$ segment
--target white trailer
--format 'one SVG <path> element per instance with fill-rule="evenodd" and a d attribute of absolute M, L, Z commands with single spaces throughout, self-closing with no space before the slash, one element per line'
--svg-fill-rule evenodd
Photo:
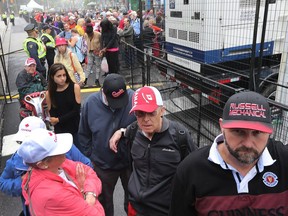
<path fill-rule="evenodd" d="M 167 76 L 190 88 L 195 89 L 192 85 L 193 78 L 193 74 L 197 73 L 210 78 L 223 84 L 237 86 L 240 88 L 249 88 L 249 77 L 251 72 L 251 68 L 262 68 L 258 71 L 260 79 L 259 85 L 259 91 L 263 93 L 265 97 L 275 97 L 276 85 L 271 85 L 271 81 L 277 83 L 282 53 L 288 52 L 284 49 L 285 37 L 287 33 L 288 0 L 268 0 L 268 7 L 265 7 L 265 0 L 166 0 L 165 11 L 165 49 L 167 53 L 167 60 L 181 67 L 191 70 L 191 76 L 181 74 L 177 69 L 173 70 L 167 68 L 165 72 Z M 204 92 L 207 97 L 215 95 L 215 91 L 219 96 L 219 88 L 212 92 Z M 258 6 L 259 4 L 258 25 L 254 25 Z M 255 66 L 251 65 L 253 47 L 254 51 Z M 261 45 L 262 31 L 265 32 L 265 37 Z M 265 8 L 268 8 L 267 18 L 265 23 Z M 212 100 L 216 103 L 220 101 L 212 97 Z M 262 57 L 260 62 L 260 55 L 262 49 Z"/>

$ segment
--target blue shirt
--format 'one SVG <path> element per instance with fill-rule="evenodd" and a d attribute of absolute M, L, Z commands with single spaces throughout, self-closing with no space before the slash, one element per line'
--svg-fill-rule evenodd
<path fill-rule="evenodd" d="M 136 20 L 131 20 L 131 26 L 133 27 L 135 36 L 141 35 L 140 34 L 140 19 L 138 18 L 134 19 Z"/>
<path fill-rule="evenodd" d="M 67 40 L 71 39 L 72 35 L 71 31 L 66 32 L 68 31 L 63 31 L 59 33 L 58 36 L 62 38 L 65 38 Z"/>

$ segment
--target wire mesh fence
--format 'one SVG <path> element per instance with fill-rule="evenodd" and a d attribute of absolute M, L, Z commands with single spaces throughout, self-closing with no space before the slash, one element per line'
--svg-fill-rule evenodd
<path fill-rule="evenodd" d="M 121 43 L 124 48 L 134 49 L 134 51 L 129 51 L 129 55 L 134 54 L 134 65 L 128 68 L 132 88 L 137 88 L 144 85 L 151 85 L 156 87 L 161 91 L 167 112 L 167 117 L 181 122 L 191 130 L 193 137 L 199 146 L 210 145 L 215 137 L 220 133 L 219 120 L 222 115 L 223 106 L 230 96 L 240 91 L 250 90 L 257 91 L 267 97 L 271 106 L 273 120 L 274 132 L 271 136 L 287 144 L 287 115 L 288 109 L 286 100 L 288 75 L 287 66 L 287 24 L 288 16 L 285 11 L 288 11 L 288 1 L 245 0 L 191 1 L 176 2 L 171 0 L 166 2 L 165 27 L 165 42 L 163 39 L 156 47 L 155 42 L 143 44 L 142 49 L 135 49 L 127 44 Z"/>

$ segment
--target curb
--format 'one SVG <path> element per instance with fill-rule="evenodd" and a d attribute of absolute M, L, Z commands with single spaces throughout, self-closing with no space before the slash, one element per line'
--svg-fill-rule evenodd
<path fill-rule="evenodd" d="M 11 29 L 9 24 L 8 27 L 4 26 L 4 23 L 2 22 L 1 23 L 0 33 L 3 45 L 3 52 L 6 53 L 9 51 L 10 47 L 10 40 Z M 3 137 L 4 123 L 4 115 L 5 101 L 0 102 L 0 166 L 2 169 L 2 163 L 1 165 L 2 157 Z M 8 68 L 8 57 L 7 55 L 4 59 L 6 67 Z M 9 45 L 7 46 L 8 45 L 4 45 L 8 43 Z"/>

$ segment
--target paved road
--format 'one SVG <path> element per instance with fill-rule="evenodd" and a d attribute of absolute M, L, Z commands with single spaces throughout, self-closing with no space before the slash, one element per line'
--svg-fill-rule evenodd
<path fill-rule="evenodd" d="M 14 100 L 4 106 L 4 116 L 2 136 L 3 144 L 3 149 L 2 153 L 1 162 L 0 174 L 2 172 L 5 165 L 7 159 L 10 158 L 11 154 L 14 153 L 18 146 L 17 144 L 11 141 L 12 136 L 17 132 L 18 126 L 20 120 L 18 114 L 19 104 L 16 98 Z M 22 41 L 26 38 L 26 34 L 23 30 L 27 23 L 22 19 L 16 17 L 15 24 L 12 28 L 10 25 L 6 31 L 6 30 L 2 21 L 1 20 L 0 27 L 0 31 L 1 35 L 5 29 L 6 33 L 5 40 L 6 41 L 5 46 L 9 53 L 22 49 Z M 9 55 L 7 59 L 8 63 L 7 65 L 8 67 L 9 84 L 11 91 L 12 96 L 17 94 L 15 82 L 17 74 L 22 70 L 26 56 L 23 51 L 20 51 Z M 0 216 L 17 216 L 21 210 L 21 203 L 20 198 L 14 198 L 7 196 L 0 192 Z M 120 216 L 124 216 L 125 214 L 123 207 L 123 192 L 122 188 L 119 182 L 116 187 L 114 196 L 115 210 L 115 215 Z M 86 89 L 85 93 L 82 93 L 82 101 L 84 101 L 87 96 L 92 93 L 96 89 Z M 92 84 L 94 80 L 93 77 L 94 74 L 91 74 L 88 81 L 88 84 Z M 100 80 L 101 83 L 104 80 Z"/>

